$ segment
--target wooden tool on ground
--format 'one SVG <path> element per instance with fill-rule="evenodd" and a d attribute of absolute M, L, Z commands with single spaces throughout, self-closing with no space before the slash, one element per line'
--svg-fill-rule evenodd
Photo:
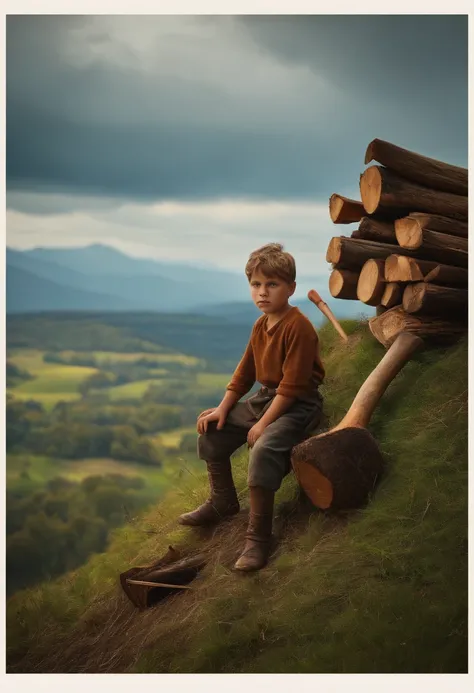
<path fill-rule="evenodd" d="M 311 437 L 293 448 L 291 459 L 293 468 L 299 484 L 315 506 L 324 509 L 347 509 L 361 506 L 366 502 L 384 468 L 383 457 L 374 438 L 366 428 L 375 409 L 385 390 L 403 366 L 423 343 L 423 339 L 402 331 L 377 366 L 362 385 L 346 415 L 339 424 L 329 431 L 316 436 Z"/>
<path fill-rule="evenodd" d="M 165 598 L 180 591 L 191 589 L 190 584 L 207 562 L 207 557 L 201 554 L 183 558 L 177 550 L 170 546 L 167 553 L 153 564 L 143 567 L 134 567 L 120 574 L 120 583 L 125 593 L 132 603 L 141 610 L 153 605 Z"/>
<path fill-rule="evenodd" d="M 348 337 L 340 324 L 330 309 L 317 292 L 317 291 L 313 289 L 308 292 L 308 296 L 309 300 L 313 302 L 319 309 L 328 319 L 333 325 L 344 341 L 348 342 Z"/>

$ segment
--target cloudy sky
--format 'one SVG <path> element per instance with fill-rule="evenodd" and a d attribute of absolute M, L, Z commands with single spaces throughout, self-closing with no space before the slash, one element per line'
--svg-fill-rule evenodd
<path fill-rule="evenodd" d="M 334 192 L 356 197 L 366 146 L 375 136 L 457 165 L 467 166 L 468 94 L 467 69 L 467 18 L 459 15 L 369 16 L 45 16 L 10 16 L 7 21 L 7 244 L 20 249 L 42 246 L 79 246 L 100 242 L 134 255 L 206 263 L 241 272 L 250 251 L 268 241 L 280 241 L 295 255 L 300 274 L 326 272 L 325 253 L 329 239 L 345 230 L 330 223 L 327 198 Z"/>

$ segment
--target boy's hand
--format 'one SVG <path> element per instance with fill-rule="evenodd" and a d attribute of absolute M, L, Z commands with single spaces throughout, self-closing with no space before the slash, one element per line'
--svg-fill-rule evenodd
<path fill-rule="evenodd" d="M 265 429 L 265 424 L 263 424 L 259 420 L 249 431 L 247 437 L 247 441 L 250 447 L 252 447 L 263 433 Z"/>
<path fill-rule="evenodd" d="M 219 407 L 202 412 L 198 418 L 197 423 L 197 431 L 200 435 L 206 432 L 208 427 L 208 423 L 213 421 L 217 421 L 217 430 L 220 430 L 224 425 L 228 413 Z"/>

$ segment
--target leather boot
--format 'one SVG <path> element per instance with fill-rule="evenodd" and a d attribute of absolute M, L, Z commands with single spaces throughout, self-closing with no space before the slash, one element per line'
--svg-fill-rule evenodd
<path fill-rule="evenodd" d="M 270 550 L 272 527 L 274 498 L 275 494 L 272 490 L 260 486 L 250 487 L 250 513 L 245 546 L 241 555 L 234 566 L 235 569 L 245 571 L 259 570 L 266 565 Z"/>
<path fill-rule="evenodd" d="M 216 524 L 226 517 L 234 515 L 239 512 L 240 508 L 232 476 L 231 463 L 229 458 L 227 459 L 206 461 L 207 466 L 211 495 L 203 504 L 193 511 L 182 515 L 178 518 L 178 522 L 183 525 L 192 526 L 203 526 Z"/>

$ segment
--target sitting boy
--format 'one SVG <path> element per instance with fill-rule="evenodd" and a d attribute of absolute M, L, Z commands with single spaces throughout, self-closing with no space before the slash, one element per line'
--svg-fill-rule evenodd
<path fill-rule="evenodd" d="M 195 511 L 184 514 L 179 519 L 181 524 L 193 526 L 209 525 L 238 513 L 240 508 L 232 476 L 230 455 L 247 441 L 250 447 L 248 478 L 250 494 L 250 513 L 245 547 L 234 567 L 242 571 L 258 570 L 266 564 L 270 550 L 274 497 L 284 477 L 291 469 L 291 451 L 294 445 L 302 441 L 319 422 L 322 411 L 322 398 L 318 389 L 324 377 L 324 370 L 320 359 L 318 338 L 312 323 L 295 307 L 288 303 L 296 288 L 296 271 L 294 258 L 279 244 L 271 243 L 251 253 L 245 269 L 250 285 L 252 300 L 263 313 L 254 324 L 249 342 L 220 403 L 216 408 L 201 413 L 197 421 L 199 458 L 206 460 L 211 491 L 209 499 Z M 237 401 L 250 390 L 256 381 L 263 386 L 245 401 Z"/>

